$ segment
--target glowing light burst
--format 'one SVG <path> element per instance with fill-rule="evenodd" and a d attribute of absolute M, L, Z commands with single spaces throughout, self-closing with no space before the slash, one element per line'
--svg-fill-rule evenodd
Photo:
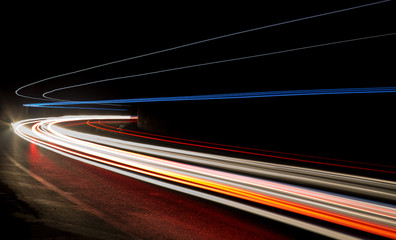
<path fill-rule="evenodd" d="M 130 176 L 218 202 L 254 213 L 297 226 L 328 236 L 344 239 L 354 239 L 354 237 L 307 223 L 295 219 L 286 221 L 284 216 L 270 214 L 258 208 L 253 209 L 243 204 L 206 193 L 199 193 L 196 189 L 201 189 L 285 210 L 379 235 L 391 238 L 396 238 L 396 206 L 332 193 L 272 180 L 270 181 L 263 178 L 249 176 L 250 172 L 267 172 L 269 167 L 276 169 L 280 180 L 284 177 L 299 173 L 299 178 L 318 183 L 322 181 L 331 186 L 335 180 L 342 181 L 347 188 L 349 184 L 354 188 L 370 189 L 374 192 L 387 192 L 390 198 L 396 199 L 395 182 L 376 179 L 366 179 L 359 176 L 342 174 L 326 171 L 317 171 L 310 169 L 296 168 L 292 166 L 274 164 L 270 166 L 254 164 L 252 160 L 240 159 L 183 150 L 175 148 L 166 148 L 154 145 L 138 143 L 80 132 L 59 126 L 59 123 L 82 121 L 109 120 L 131 120 L 130 116 L 66 116 L 66 117 L 23 120 L 14 124 L 14 130 L 21 137 L 36 144 L 78 160 Z M 236 172 L 226 166 L 234 166 L 244 170 Z M 194 188 L 186 188 L 171 184 L 173 182 Z M 169 159 L 177 159 L 183 156 L 184 163 Z M 156 180 L 146 178 L 141 176 L 153 176 Z M 164 155 L 164 158 L 149 156 L 150 154 L 158 156 Z"/>

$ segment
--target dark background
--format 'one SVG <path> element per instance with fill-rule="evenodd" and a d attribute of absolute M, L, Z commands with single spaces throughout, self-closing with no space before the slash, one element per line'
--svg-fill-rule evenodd
<path fill-rule="evenodd" d="M 270 1 L 265 4 L 255 5 L 248 2 L 244 4 L 194 4 L 183 6 L 121 6 L 109 5 L 77 6 L 50 6 L 46 9 L 26 6 L 17 9 L 5 19 L 6 34 L 2 37 L 7 41 L 4 50 L 8 53 L 7 62 L 12 74 L 6 83 L 15 88 L 44 78 L 95 65 L 239 31 L 372 2 L 368 1 L 323 1 L 314 3 L 310 1 Z M 278 89 L 300 89 L 330 87 L 386 86 L 393 82 L 390 77 L 393 37 L 388 37 L 307 50 L 223 64 L 112 82 L 57 94 L 52 97 L 92 100 L 101 97 L 125 97 L 185 95 L 207 93 L 254 91 Z M 139 59 L 46 82 L 20 92 L 23 94 L 40 97 L 45 90 L 66 85 L 119 76 L 135 74 L 181 66 L 257 54 L 392 32 L 394 28 L 392 10 L 394 3 L 390 2 L 360 9 L 257 31 Z"/>
<path fill-rule="evenodd" d="M 20 104 L 38 101 L 16 97 L 13 92 L 20 86 L 48 77 L 104 63 L 226 34 L 367 3 L 374 1 L 267 1 L 256 5 L 249 2 L 220 4 L 189 3 L 184 5 L 153 5 L 148 6 L 95 4 L 90 6 L 51 5 L 27 5 L 7 8 L 4 21 L 3 47 L 6 73 L 1 89 L 2 101 L 2 119 L 7 122 L 27 117 L 84 113 L 96 113 L 87 111 L 43 109 L 24 109 Z M 394 94 L 269 98 L 264 99 L 129 105 L 130 113 L 140 113 L 141 121 L 139 126 L 147 130 L 269 148 L 331 156 L 391 162 L 394 158 L 392 137 L 395 130 L 391 114 L 395 100 Z M 90 100 L 203 94 L 254 91 L 329 88 L 395 86 L 394 70 L 395 37 L 387 37 L 306 50 L 253 59 L 115 81 L 57 92 L 49 97 L 73 100 Z M 360 9 L 249 33 L 160 54 L 44 82 L 22 90 L 21 94 L 38 97 L 46 91 L 59 87 L 111 77 L 123 76 L 206 62 L 226 59 L 393 32 L 394 28 L 394 3 L 390 2 Z"/>

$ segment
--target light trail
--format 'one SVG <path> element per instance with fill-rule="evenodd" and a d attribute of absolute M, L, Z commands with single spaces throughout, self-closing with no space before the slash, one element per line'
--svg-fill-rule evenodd
<path fill-rule="evenodd" d="M 149 133 L 143 133 L 143 132 L 127 130 L 123 129 L 122 132 L 115 127 L 103 124 L 99 121 L 95 122 L 102 127 L 97 126 L 92 122 L 87 121 L 87 124 L 98 129 L 132 136 L 165 142 L 197 147 L 226 151 L 234 153 L 239 153 L 258 156 L 267 157 L 285 160 L 297 161 L 325 165 L 347 168 L 371 171 L 372 172 L 378 172 L 396 174 L 396 170 L 389 170 L 389 168 L 396 168 L 396 167 L 385 165 L 375 164 L 344 160 L 312 156 L 275 151 L 271 151 L 259 149 L 255 149 L 249 148 L 245 149 L 241 147 L 222 144 L 216 144 L 212 143 L 172 137 Z M 322 162 L 327 159 L 330 162 Z M 381 167 L 380 169 L 372 168 L 374 167 Z M 355 165 L 362 165 L 366 167 L 357 166 Z M 354 165 L 345 165 L 348 163 Z M 322 161 L 318 161 L 319 158 Z"/>
<path fill-rule="evenodd" d="M 121 134 L 126 134 L 130 133 L 135 134 L 131 136 L 146 138 L 166 142 L 171 142 L 176 140 L 178 144 L 187 145 L 206 148 L 210 148 L 215 149 L 220 148 L 220 150 L 234 152 L 234 150 L 240 151 L 241 153 L 254 155 L 258 152 L 263 152 L 269 154 L 277 154 L 277 156 L 284 156 L 301 157 L 307 159 L 314 159 L 324 161 L 341 162 L 360 165 L 372 166 L 384 168 L 396 168 L 396 166 L 354 161 L 338 159 L 326 157 L 314 156 L 303 154 L 291 153 L 271 150 L 240 146 L 196 140 L 157 134 L 148 132 L 145 132 L 122 128 L 123 129 L 109 125 L 113 123 L 137 123 L 137 119 L 132 119 L 128 121 L 91 121 L 93 122 L 87 121 L 87 124 L 93 127 L 101 129 L 107 131 L 112 131 Z M 84 123 L 79 123 L 80 125 Z M 96 126 L 99 125 L 100 127 Z"/>
<path fill-rule="evenodd" d="M 241 209 L 279 221 L 284 222 L 331 237 L 346 239 L 355 239 L 352 236 L 305 222 L 276 214 L 229 199 L 199 191 L 201 189 L 223 195 L 285 210 L 337 224 L 389 238 L 396 238 L 396 206 L 333 193 L 281 182 L 283 178 L 296 178 L 296 183 L 312 181 L 318 188 L 324 184 L 330 187 L 337 188 L 344 186 L 346 190 L 362 191 L 367 195 L 373 195 L 382 194 L 383 198 L 396 199 L 396 182 L 351 175 L 296 167 L 278 164 L 271 164 L 250 160 L 190 151 L 174 148 L 167 148 L 154 145 L 139 143 L 74 131 L 60 126 L 60 123 L 66 123 L 80 121 L 117 120 L 131 120 L 130 116 L 67 116 L 65 117 L 24 120 L 14 124 L 14 130 L 18 135 L 27 140 L 49 149 L 81 161 L 163 186 Z M 264 179 L 269 175 L 277 176 L 277 181 Z M 172 182 L 185 185 L 194 188 L 189 188 L 173 185 Z"/>
<path fill-rule="evenodd" d="M 41 100 L 47 100 L 51 98 L 45 96 L 44 97 L 45 93 L 43 94 L 44 98 L 40 98 L 24 95 L 19 92 L 23 89 L 45 81 L 82 72 L 111 65 L 132 60 L 140 58 L 158 54 L 171 51 L 188 47 L 212 41 L 226 38 L 238 35 L 256 31 L 270 28 L 287 24 L 298 22 L 331 15 L 340 13 L 359 9 L 376 5 L 388 2 L 392 0 L 383 0 L 370 3 L 364 4 L 342 9 L 327 12 L 309 16 L 295 19 L 267 25 L 260 27 L 250 29 L 236 32 L 215 37 L 193 42 L 181 45 L 174 47 L 164 49 L 140 55 L 119 60 L 97 65 L 90 67 L 77 70 L 62 74 L 57 75 L 39 80 L 28 84 L 18 88 L 15 92 L 15 94 L 21 97 L 32 99 Z M 58 100 L 57 98 L 52 100 Z"/>
<path fill-rule="evenodd" d="M 370 88 L 349 88 L 327 89 L 292 90 L 276 91 L 250 92 L 239 93 L 217 94 L 202 95 L 186 96 L 164 97 L 141 98 L 125 99 L 104 100 L 86 101 L 53 102 L 49 103 L 38 103 L 22 104 L 26 107 L 57 107 L 64 108 L 65 106 L 87 104 L 121 104 L 132 103 L 155 102 L 163 102 L 186 101 L 220 100 L 241 99 L 256 98 L 279 97 L 302 96 L 334 95 L 349 94 L 363 94 L 386 93 L 396 93 L 396 87 L 372 87 Z"/>
<path fill-rule="evenodd" d="M 227 63 L 244 60 L 287 53 L 298 51 L 347 43 L 384 37 L 394 36 L 396 33 L 388 33 L 384 34 L 350 39 L 325 43 L 277 51 L 266 53 L 228 59 L 209 62 L 178 67 L 143 73 L 118 77 L 104 79 L 58 88 L 43 93 L 43 97 L 51 93 L 69 89 L 105 82 L 123 79 L 133 78 L 156 74 L 176 71 L 208 66 L 218 64 Z M 297 96 L 310 95 L 339 94 L 368 93 L 374 93 L 369 88 L 342 88 L 338 89 L 326 89 L 304 90 L 272 91 L 223 94 L 202 95 L 194 96 L 170 97 L 145 99 L 146 102 L 161 101 L 176 101 L 199 100 L 226 99 L 248 98 L 267 97 Z M 92 101 L 85 104 L 104 104 L 109 103 L 104 100 L 103 102 L 97 101 Z M 41 106 L 60 105 L 55 103 L 43 103 Z M 379 87 L 375 93 L 379 93 L 386 90 L 378 91 Z M 133 101 L 130 99 L 123 99 L 126 100 Z M 132 102 L 123 102 L 127 104 Z M 70 104 L 74 102 L 66 102 Z M 77 104 L 78 100 L 74 103 Z M 144 99 L 140 99 L 141 102 Z"/>

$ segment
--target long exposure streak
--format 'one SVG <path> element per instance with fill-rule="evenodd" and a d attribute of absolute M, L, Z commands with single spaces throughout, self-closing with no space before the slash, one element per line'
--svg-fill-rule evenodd
<path fill-rule="evenodd" d="M 378 192 L 383 193 L 383 198 L 396 199 L 395 182 L 325 171 L 320 171 L 284 165 L 263 163 L 246 159 L 237 159 L 229 157 L 181 150 L 176 148 L 167 148 L 148 144 L 144 144 L 80 132 L 61 127 L 59 123 L 68 123 L 104 120 L 131 120 L 130 116 L 67 116 L 65 117 L 24 120 L 14 124 L 14 130 L 18 135 L 27 140 L 58 152 L 66 154 L 100 166 L 106 166 L 124 171 L 147 175 L 164 181 L 177 183 L 197 189 L 202 189 L 231 197 L 285 210 L 378 235 L 390 238 L 396 238 L 396 206 L 333 193 L 281 182 L 283 178 L 295 177 L 305 181 L 313 181 L 318 187 L 324 184 L 330 185 L 335 184 L 334 188 L 359 189 L 367 195 L 374 195 Z M 256 176 L 269 171 L 276 172 L 279 180 L 268 180 Z M 322 234 L 330 236 L 327 231 L 317 230 Z M 182 154 L 184 162 L 177 161 Z M 237 171 L 231 171 L 233 166 L 241 170 Z"/>
<path fill-rule="evenodd" d="M 64 108 L 64 106 L 87 104 L 120 104 L 131 103 L 154 102 L 190 101 L 214 100 L 237 99 L 259 98 L 274 97 L 299 96 L 327 95 L 348 94 L 362 94 L 385 93 L 392 93 L 396 92 L 396 87 L 372 87 L 370 88 L 350 88 L 328 89 L 291 90 L 277 91 L 251 92 L 239 93 L 217 94 L 186 96 L 164 97 L 143 98 L 125 99 L 106 100 L 86 101 L 55 102 L 47 103 L 38 103 L 24 104 L 25 107 L 54 107 Z"/>
<path fill-rule="evenodd" d="M 396 167 L 379 164 L 313 156 L 222 144 L 163 135 L 124 128 L 124 123 L 137 123 L 137 116 L 119 115 L 78 115 L 29 119 L 10 124 L 16 135 L 31 143 L 67 157 L 54 160 L 63 162 L 72 159 L 126 176 L 224 205 L 332 238 L 352 240 L 359 239 L 359 235 L 368 236 L 374 235 L 396 240 L 396 181 L 392 178 L 396 173 Z M 277 56 L 287 57 L 296 53 L 336 49 L 341 51 L 342 47 L 365 42 L 377 47 L 377 40 L 396 36 L 394 29 L 384 32 L 381 26 L 374 31 L 368 30 L 351 35 L 337 36 L 328 31 L 332 39 L 316 41 L 309 37 L 313 29 L 296 29 L 295 33 L 305 37 L 308 43 L 291 46 L 274 46 L 264 53 L 255 51 L 239 55 L 234 49 L 226 49 L 230 55 L 213 57 L 210 62 L 191 57 L 191 61 L 183 61 L 184 65 L 172 65 L 150 69 L 109 75 L 105 74 L 93 81 L 70 85 L 63 83 L 63 87 L 45 86 L 40 98 L 21 94 L 22 90 L 50 80 L 181 49 L 284 25 L 322 18 L 321 30 L 326 31 L 329 23 L 336 32 L 348 32 L 339 25 L 351 26 L 341 15 L 336 25 L 334 18 L 322 19 L 324 17 L 361 9 L 365 10 L 377 5 L 391 2 L 391 0 L 378 0 L 374 2 L 353 6 L 346 4 L 347 8 L 329 11 L 270 24 L 254 23 L 257 27 L 211 37 L 134 56 L 60 74 L 29 83 L 15 90 L 16 96 L 48 102 L 22 104 L 27 107 L 96 110 L 130 112 L 130 106 L 139 103 L 230 100 L 237 99 L 360 94 L 385 94 L 396 93 L 396 85 L 384 86 L 381 81 L 361 88 L 324 88 L 330 85 L 315 85 L 318 89 L 291 89 L 302 79 L 291 75 L 283 79 L 293 81 L 293 85 L 283 88 L 288 90 L 270 91 L 270 86 L 250 92 L 233 92 L 241 89 L 218 90 L 217 94 L 212 94 L 215 88 L 203 95 L 188 95 L 184 92 L 176 96 L 162 88 L 162 94 L 147 97 L 120 99 L 76 101 L 54 98 L 57 92 L 117 80 L 156 76 L 160 74 L 196 69 L 217 65 Z M 366 23 L 377 23 L 371 18 L 362 24 L 360 17 L 352 28 L 364 28 Z M 278 63 L 282 69 L 289 65 L 299 67 L 298 60 Z M 324 81 L 322 77 L 328 73 L 319 70 L 315 81 Z M 38 156 L 35 161 L 40 162 L 47 170 L 48 163 Z M 373 69 L 381 63 L 369 62 L 367 66 Z M 253 75 L 250 69 L 240 73 Z M 338 81 L 333 81 L 331 87 L 338 87 Z M 261 71 L 271 65 L 263 63 Z M 146 203 L 157 218 L 157 212 L 152 211 L 152 205 Z M 243 44 L 237 39 L 240 46 L 249 46 L 254 44 Z M 364 54 L 370 53 L 365 49 L 358 49 Z M 339 72 L 345 79 L 350 75 Z M 355 69 L 346 63 L 348 70 Z M 245 128 L 244 132 L 256 131 Z M 236 81 L 240 80 L 239 75 L 234 77 Z M 79 99 L 89 99 L 87 95 Z M 260 37 L 255 41 L 261 44 Z M 228 82 L 229 77 L 222 77 Z M 107 199 L 114 200 L 113 195 Z M 302 12 L 294 11 L 301 16 Z M 287 42 L 288 37 L 282 37 Z M 326 61 L 322 66 L 328 66 Z"/>
<path fill-rule="evenodd" d="M 330 15 L 363 8 L 372 6 L 383 3 L 390 2 L 390 0 L 383 0 L 381 1 L 377 1 L 372 3 L 364 4 L 352 7 L 337 10 L 323 13 L 300 18 L 295 19 L 273 24 L 266 25 L 261 27 L 255 28 L 250 29 L 232 33 L 197 41 L 182 45 L 148 53 L 132 57 L 110 62 L 86 68 L 62 74 L 50 77 L 33 82 L 18 88 L 15 92 L 16 95 L 26 98 L 33 99 L 43 100 L 43 98 L 39 98 L 25 95 L 18 93 L 23 89 L 36 84 L 53 79 L 78 73 L 94 69 L 111 65 L 140 58 L 158 54 L 183 48 L 200 44 L 229 37 L 256 31 L 270 28 L 283 25 L 312 19 Z M 43 96 L 49 99 L 49 97 Z"/>
<path fill-rule="evenodd" d="M 387 172 L 392 174 L 396 174 L 396 171 L 392 171 L 388 168 L 396 168 L 395 166 L 377 164 L 373 163 L 355 162 L 357 161 L 344 160 L 322 157 L 305 155 L 303 154 L 289 153 L 277 151 L 245 147 L 216 143 L 195 140 L 168 136 L 138 131 L 127 129 L 120 129 L 116 127 L 106 124 L 101 121 L 97 121 L 93 122 L 87 121 L 87 124 L 93 127 L 104 130 L 128 135 L 131 133 L 130 135 L 143 138 L 147 138 L 160 141 L 180 144 L 205 148 L 214 149 L 225 151 L 241 153 L 260 156 L 269 157 L 280 158 L 288 160 L 294 160 L 298 161 L 303 159 L 297 159 L 294 157 L 302 157 L 306 159 L 320 159 L 322 162 L 318 162 L 310 161 L 313 163 L 322 164 L 324 159 L 331 162 L 340 162 L 352 164 L 357 165 L 362 165 L 380 167 L 388 170 L 377 170 L 380 172 Z M 378 171 L 375 169 L 370 168 L 366 170 L 373 171 Z M 266 152 L 266 154 L 258 153 L 256 152 Z M 343 167 L 347 167 L 349 166 L 343 165 L 339 165 Z M 102 126 L 100 127 L 96 126 L 95 124 Z M 292 157 L 283 157 L 285 156 L 294 156 Z M 129 122 L 137 122 L 135 120 Z M 112 121 L 108 122 L 112 124 Z"/>

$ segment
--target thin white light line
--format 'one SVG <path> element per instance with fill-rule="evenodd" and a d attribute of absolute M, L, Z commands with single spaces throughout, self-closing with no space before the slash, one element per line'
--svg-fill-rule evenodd
<path fill-rule="evenodd" d="M 131 75 L 110 78 L 88 82 L 54 89 L 43 93 L 43 97 L 48 98 L 48 94 L 63 90 L 94 84 L 104 82 L 117 80 L 144 76 L 174 71 L 206 66 L 211 65 L 230 62 L 238 61 L 267 56 L 297 51 L 333 45 L 358 41 L 395 35 L 396 33 L 387 33 L 389 34 L 384 34 L 365 37 L 351 39 L 332 42 L 313 45 L 308 46 L 289 49 L 266 53 L 247 56 L 229 59 L 209 62 L 178 67 L 149 72 Z"/>
<path fill-rule="evenodd" d="M 259 216 L 267 218 L 293 226 L 322 235 L 339 239 L 361 239 L 356 237 L 317 225 L 293 218 L 255 207 L 235 201 L 216 196 L 181 186 L 148 177 L 107 165 L 91 161 L 69 153 L 61 151 L 48 145 L 43 142 L 42 143 L 35 141 L 31 138 L 24 138 L 21 132 L 16 131 L 17 134 L 26 140 L 40 146 L 60 154 L 82 162 L 96 166 L 130 177 L 166 188 L 184 193 L 211 201 L 248 212 Z M 87 210 L 94 212 L 92 213 L 101 218 L 105 216 L 93 208 Z M 111 223 L 123 230 L 127 230 L 124 225 L 118 223 L 115 221 Z M 50 119 L 41 121 L 41 124 L 45 122 L 56 121 L 56 119 Z M 78 199 L 68 198 L 68 200 L 78 203 Z M 11 161 L 20 167 L 15 160 Z M 20 122 L 16 123 L 20 126 Z"/>
<path fill-rule="evenodd" d="M 98 68 L 131 60 L 148 56 L 170 51 L 207 42 L 246 33 L 264 29 L 278 26 L 291 23 L 302 21 L 315 18 L 334 14 L 348 11 L 366 7 L 392 1 L 390 0 L 384 0 L 371 3 L 365 4 L 343 9 L 327 12 L 306 17 L 291 20 L 250 29 L 236 32 L 211 38 L 182 45 L 148 53 L 132 57 L 119 60 L 97 65 L 90 67 L 62 74 L 61 74 L 46 78 L 30 83 L 18 88 L 15 92 L 15 94 L 21 97 L 39 100 L 48 100 L 48 98 L 43 95 L 46 98 L 38 98 L 20 94 L 19 91 L 27 87 L 49 80 L 64 76 L 66 76 Z"/>

